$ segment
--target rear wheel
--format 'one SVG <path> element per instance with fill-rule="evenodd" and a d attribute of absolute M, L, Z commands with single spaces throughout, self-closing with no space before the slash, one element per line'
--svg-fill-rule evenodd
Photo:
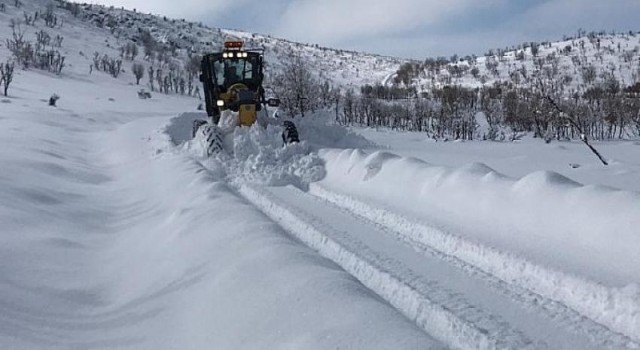
<path fill-rule="evenodd" d="M 283 125 L 284 127 L 283 134 L 282 132 L 282 137 L 284 144 L 298 143 L 299 142 L 299 137 L 297 129 L 295 125 L 292 121 L 284 121 Z"/>

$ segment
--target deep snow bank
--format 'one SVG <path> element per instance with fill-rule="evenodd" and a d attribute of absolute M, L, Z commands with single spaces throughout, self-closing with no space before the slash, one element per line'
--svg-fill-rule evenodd
<path fill-rule="evenodd" d="M 322 179 L 325 175 L 323 162 L 317 154 L 317 150 L 324 147 L 349 147 L 366 148 L 374 146 L 370 141 L 342 127 L 329 124 L 330 114 L 326 112 L 319 112 L 295 120 L 302 142 L 295 144 L 283 146 L 281 135 L 283 130 L 278 120 L 270 119 L 269 121 L 259 122 L 250 127 L 238 127 L 225 136 L 225 151 L 207 158 L 204 146 L 191 137 L 193 120 L 206 118 L 206 113 L 184 113 L 172 119 L 165 129 L 171 140 L 178 148 L 190 154 L 212 171 L 236 184 L 247 182 L 275 186 L 293 185 L 305 189 L 309 183 Z"/>
<path fill-rule="evenodd" d="M 640 192 L 640 141 L 617 141 L 595 142 L 595 146 L 610 163 L 605 168 L 581 141 L 560 141 L 547 144 L 528 135 L 515 142 L 474 141 L 458 142 L 437 142 L 422 132 L 408 132 L 369 128 L 353 127 L 355 132 L 381 145 L 385 145 L 391 152 L 406 157 L 414 157 L 433 164 L 456 168 L 471 163 L 480 161 L 500 173 L 516 178 L 520 178 L 540 170 L 547 170 L 559 173 L 583 184 L 588 184 L 608 186 L 624 190 Z"/>
<path fill-rule="evenodd" d="M 537 172 L 518 180 L 504 177 L 481 163 L 455 169 L 433 166 L 415 159 L 399 157 L 385 152 L 365 153 L 359 150 L 324 150 L 320 154 L 326 164 L 327 177 L 320 183 L 321 188 L 328 188 L 351 196 L 334 196 L 333 201 L 337 201 L 362 215 L 387 224 L 418 238 L 444 253 L 455 256 L 511 283 L 517 283 L 546 297 L 560 301 L 591 318 L 635 339 L 640 339 L 640 269 L 640 194 L 613 190 L 601 187 L 583 186 L 561 175 L 549 172 Z"/>

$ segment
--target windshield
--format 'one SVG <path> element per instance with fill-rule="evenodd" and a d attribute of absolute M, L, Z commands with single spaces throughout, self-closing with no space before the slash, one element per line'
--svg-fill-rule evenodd
<path fill-rule="evenodd" d="M 243 59 L 221 59 L 214 62 L 214 70 L 215 72 L 214 77 L 216 85 L 223 86 L 229 86 L 235 83 L 248 80 L 252 80 L 254 77 L 255 57 L 250 57 Z"/>

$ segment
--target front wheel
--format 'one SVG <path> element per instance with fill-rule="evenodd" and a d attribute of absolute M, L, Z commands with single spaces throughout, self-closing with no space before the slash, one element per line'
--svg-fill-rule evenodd
<path fill-rule="evenodd" d="M 197 134 L 198 129 L 200 129 L 200 127 L 208 123 L 207 122 L 206 120 L 199 119 L 195 119 L 197 120 L 193 120 L 192 129 L 192 138 L 195 138 Z"/>
<path fill-rule="evenodd" d="M 205 152 L 207 157 L 219 153 L 223 150 L 223 144 L 222 133 L 218 126 L 212 125 L 208 123 L 204 123 L 196 130 L 196 134 L 194 140 L 199 143 Z"/>

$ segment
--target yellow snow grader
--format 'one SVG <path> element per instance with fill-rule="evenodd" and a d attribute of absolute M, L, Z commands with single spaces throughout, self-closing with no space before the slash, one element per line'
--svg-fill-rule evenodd
<path fill-rule="evenodd" d="M 204 56 L 201 64 L 202 72 L 200 79 L 203 84 L 203 88 L 207 114 L 210 120 L 195 120 L 193 126 L 193 136 L 203 140 L 207 149 L 207 156 L 219 152 L 223 149 L 223 135 L 238 126 L 251 126 L 255 124 L 261 111 L 266 112 L 266 106 L 279 107 L 280 101 L 274 98 L 265 99 L 263 64 L 263 50 L 245 50 L 242 41 L 226 41 L 222 52 L 211 53 Z M 285 144 L 299 142 L 298 132 L 293 122 L 284 120 L 282 139 Z"/>

